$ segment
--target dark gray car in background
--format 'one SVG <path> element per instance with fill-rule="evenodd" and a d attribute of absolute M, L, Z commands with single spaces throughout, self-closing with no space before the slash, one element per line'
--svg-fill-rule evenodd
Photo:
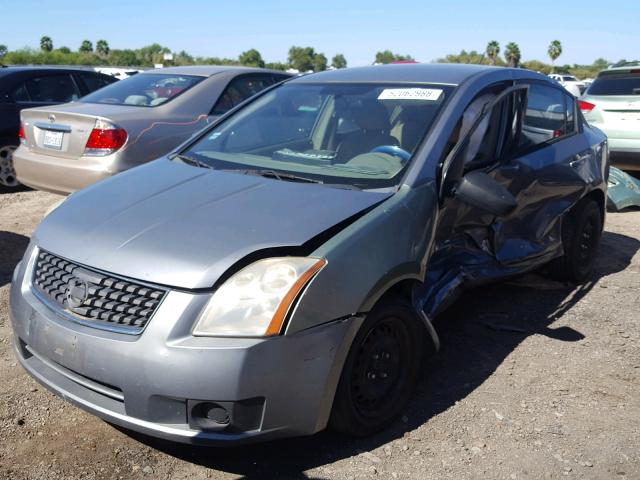
<path fill-rule="evenodd" d="M 603 227 L 608 159 L 606 137 L 582 119 L 573 96 L 546 77 L 526 70 L 462 65 L 415 64 L 345 69 L 296 78 L 266 91 L 199 134 L 172 154 L 73 194 L 41 222 L 13 276 L 10 303 L 16 355 L 26 370 L 45 386 L 84 409 L 123 427 L 186 443 L 233 443 L 319 432 L 327 426 L 348 434 L 366 435 L 385 427 L 403 410 L 418 379 L 425 354 L 437 349 L 439 341 L 431 321 L 466 288 L 543 267 L 556 278 L 582 283 L 590 274 Z"/>
<path fill-rule="evenodd" d="M 21 146 L 14 154 L 15 171 L 20 182 L 33 188 L 64 194 L 83 188 L 97 181 L 166 154 L 210 122 L 265 88 L 290 77 L 285 72 L 243 67 L 188 66 L 149 70 L 135 75 L 85 97 L 78 101 L 54 107 L 29 109 L 22 112 Z"/>

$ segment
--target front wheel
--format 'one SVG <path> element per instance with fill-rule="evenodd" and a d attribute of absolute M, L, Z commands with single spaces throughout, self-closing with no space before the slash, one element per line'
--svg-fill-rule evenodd
<path fill-rule="evenodd" d="M 398 298 L 393 297 L 381 303 L 370 312 L 355 338 L 344 366 L 334 401 L 329 427 L 340 432 L 355 436 L 365 436 L 380 430 L 389 424 L 405 407 L 418 380 L 422 361 L 425 333 L 423 325 L 409 304 Z"/>
<path fill-rule="evenodd" d="M 568 215 L 563 224 L 562 239 L 564 250 L 564 255 L 552 261 L 550 267 L 552 276 L 558 279 L 579 283 L 584 282 L 590 274 L 594 265 L 603 227 L 603 221 L 601 209 L 596 201 L 589 199 L 585 199 L 579 203 Z"/>

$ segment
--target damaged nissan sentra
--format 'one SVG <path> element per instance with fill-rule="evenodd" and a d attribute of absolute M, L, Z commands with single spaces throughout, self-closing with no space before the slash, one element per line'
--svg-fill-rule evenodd
<path fill-rule="evenodd" d="M 17 357 L 28 372 L 53 392 L 110 422 L 145 434 L 188 443 L 233 443 L 316 433 L 327 426 L 352 435 L 366 435 L 384 428 L 403 410 L 417 381 L 424 355 L 438 349 L 438 337 L 430 321 L 456 298 L 463 288 L 512 276 L 546 265 L 549 274 L 578 283 L 590 274 L 603 227 L 608 163 L 607 137 L 584 121 L 573 97 L 542 75 L 519 69 L 433 64 L 381 66 L 339 70 L 296 78 L 268 90 L 240 106 L 169 155 L 75 193 L 43 219 L 14 274 L 11 293 L 11 313 Z"/>

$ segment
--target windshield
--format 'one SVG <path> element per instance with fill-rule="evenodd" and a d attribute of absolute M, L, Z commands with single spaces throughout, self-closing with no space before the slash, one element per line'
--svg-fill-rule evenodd
<path fill-rule="evenodd" d="M 98 90 L 82 98 L 81 102 L 137 106 L 144 107 L 153 107 L 165 103 L 204 79 L 204 77 L 199 76 L 160 74 L 139 74 L 125 79 Z"/>
<path fill-rule="evenodd" d="M 563 81 L 570 81 L 577 82 L 577 81 L 576 77 L 572 76 L 563 76 Z"/>
<path fill-rule="evenodd" d="M 588 93 L 590 95 L 619 95 L 623 96 L 640 95 L 640 74 L 631 74 L 627 75 L 606 75 L 596 78 L 589 88 Z"/>
<path fill-rule="evenodd" d="M 264 171 L 288 174 L 286 180 L 292 180 L 295 174 L 302 180 L 351 185 L 360 188 L 373 188 L 393 186 L 397 184 L 413 153 L 433 123 L 443 103 L 451 94 L 453 87 L 437 85 L 325 84 L 301 84 L 289 83 L 277 88 L 260 97 L 216 127 L 180 155 L 215 169 L 250 171 Z"/>

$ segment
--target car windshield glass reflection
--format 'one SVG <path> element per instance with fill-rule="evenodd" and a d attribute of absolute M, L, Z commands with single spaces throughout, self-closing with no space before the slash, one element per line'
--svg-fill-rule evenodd
<path fill-rule="evenodd" d="M 210 131 L 182 154 L 214 169 L 250 171 L 256 173 L 267 170 L 272 178 L 293 181 L 298 177 L 325 183 L 349 185 L 361 188 L 378 188 L 396 185 L 420 142 L 431 126 L 443 104 L 454 88 L 450 86 L 432 85 L 286 84 L 266 94 Z"/>

